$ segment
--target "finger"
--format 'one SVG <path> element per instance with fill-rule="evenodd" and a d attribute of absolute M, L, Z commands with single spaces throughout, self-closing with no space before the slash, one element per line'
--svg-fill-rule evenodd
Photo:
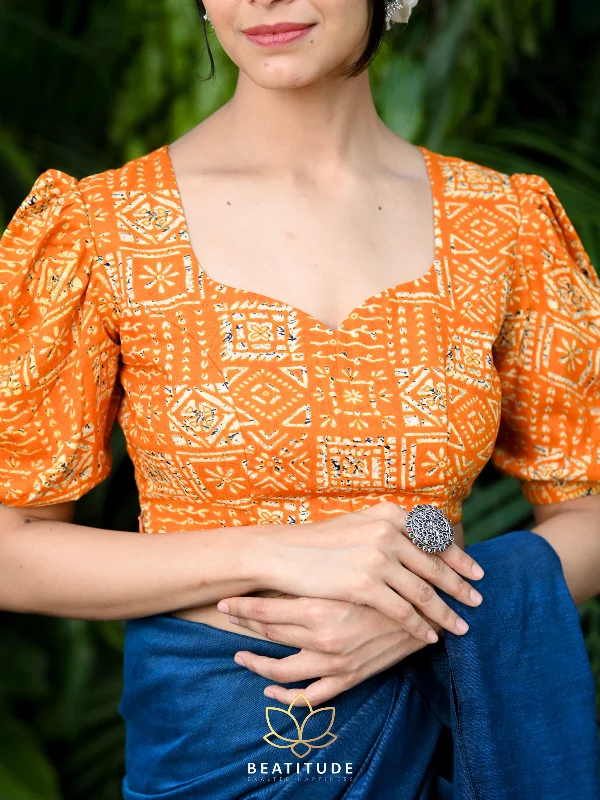
<path fill-rule="evenodd" d="M 447 549 L 440 554 L 446 563 L 458 572 L 468 578 L 479 580 L 485 575 L 481 567 L 474 559 L 455 543 L 452 543 Z M 408 534 L 406 527 L 407 512 L 397 504 L 391 501 L 378 502 L 358 513 L 364 514 L 388 521 L 398 529 L 411 544 L 415 547 Z"/>
<path fill-rule="evenodd" d="M 462 575 L 471 579 L 479 580 L 483 577 L 485 573 L 479 564 L 467 553 L 454 542 L 449 545 L 447 549 L 438 553 L 430 554 L 415 545 L 411 539 L 404 524 L 402 527 L 402 532 L 409 543 L 411 543 L 413 548 L 426 555 L 438 555 L 446 563 Z"/>
<path fill-rule="evenodd" d="M 274 623 L 265 623 L 250 619 L 239 617 L 237 624 L 230 616 L 229 620 L 242 627 L 258 632 L 270 640 L 276 642 L 299 648 L 305 648 L 313 650 L 318 650 L 314 645 L 314 634 L 305 627 L 298 625 L 289 625 Z"/>
<path fill-rule="evenodd" d="M 461 548 L 456 543 L 452 543 L 446 550 L 438 554 L 452 569 L 470 579 L 480 579 L 484 576 L 484 572 L 480 565 L 468 554 Z"/>
<path fill-rule="evenodd" d="M 417 608 L 425 612 L 426 616 L 450 632 L 462 635 L 468 630 L 468 625 L 453 609 L 449 607 L 430 584 L 412 572 L 401 567 L 402 573 L 391 565 L 383 575 L 389 585 L 410 603 L 412 608 Z M 444 565 L 445 569 L 458 580 L 464 583 L 463 579 L 458 576 L 449 568 Z M 417 614 L 422 626 L 430 627 L 423 617 Z"/>
<path fill-rule="evenodd" d="M 356 592 L 354 602 L 371 606 L 395 621 L 406 631 L 427 644 L 435 643 L 439 637 L 423 617 L 419 615 L 415 609 L 401 594 L 391 582 L 400 583 L 394 575 L 390 575 L 391 564 L 387 574 L 388 586 L 379 584 L 376 588 Z"/>
<path fill-rule="evenodd" d="M 265 688 L 264 694 L 286 705 L 290 704 L 300 692 L 308 699 L 312 707 L 319 706 L 360 682 L 358 677 L 352 682 L 347 675 L 342 674 L 334 676 L 327 676 L 316 681 L 305 688 L 288 689 L 274 684 Z M 307 706 L 305 700 L 301 696 L 294 705 Z"/>
<path fill-rule="evenodd" d="M 407 540 L 399 544 L 399 560 L 404 565 L 414 574 L 443 590 L 460 601 L 472 607 L 480 605 L 482 601 L 481 595 L 442 558 L 443 553 L 428 553 L 415 546 Z M 427 590 L 419 583 L 419 589 L 427 594 Z M 432 596 L 425 599 L 433 600 Z M 436 621 L 442 622 L 437 617 Z"/>
<path fill-rule="evenodd" d="M 270 680 L 280 683 L 289 683 L 323 677 L 333 671 L 334 657 L 321 655 L 309 650 L 303 650 L 298 653 L 279 659 L 263 656 L 245 650 L 241 650 L 236 653 L 235 658 L 241 657 L 246 668 Z"/>
<path fill-rule="evenodd" d="M 302 625 L 306 617 L 304 598 L 285 598 L 251 597 L 238 596 L 222 599 L 217 606 L 218 610 L 235 617 L 254 620 L 265 623 L 291 624 Z"/>

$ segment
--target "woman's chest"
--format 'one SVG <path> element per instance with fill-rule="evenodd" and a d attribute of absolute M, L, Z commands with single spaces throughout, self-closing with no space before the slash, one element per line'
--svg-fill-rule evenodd
<path fill-rule="evenodd" d="M 491 454 L 500 415 L 499 385 L 491 351 L 501 323 L 505 287 L 482 272 L 469 297 L 485 296 L 485 310 L 455 295 L 446 262 L 437 260 L 428 274 L 407 292 L 402 287 L 376 294 L 354 310 L 335 333 L 295 307 L 230 287 L 203 283 L 201 272 L 186 274 L 183 262 L 163 290 L 126 310 L 121 327 L 122 375 L 126 396 L 119 419 L 129 443 L 137 452 L 159 453 L 172 472 L 165 484 L 213 501 L 352 492 L 438 491 L 454 479 L 457 491 L 472 482 Z M 144 278 L 136 274 L 141 292 Z"/>
<path fill-rule="evenodd" d="M 393 282 L 381 292 L 381 284 L 359 284 L 331 309 L 344 316 L 335 329 L 316 316 L 316 306 L 282 301 L 278 286 L 266 292 L 220 283 L 208 276 L 192 250 L 183 209 L 174 190 L 116 192 L 118 228 L 101 239 L 107 264 L 121 307 L 121 379 L 125 391 L 119 418 L 147 495 L 191 497 L 210 503 L 247 504 L 249 498 L 295 498 L 367 492 L 388 493 L 428 491 L 455 496 L 466 493 L 492 452 L 500 417 L 500 387 L 492 350 L 502 324 L 511 281 L 517 232 L 510 201 L 500 208 L 494 195 L 437 191 L 434 211 L 435 253 L 427 272 L 411 281 Z M 301 501 L 293 517 L 303 520 Z"/>
<path fill-rule="evenodd" d="M 245 195 L 237 186 L 229 192 L 217 182 L 214 190 L 187 191 L 186 196 L 192 198 L 186 206 L 186 227 L 191 251 L 202 266 L 205 285 L 241 288 L 251 294 L 278 300 L 304 312 L 327 329 L 336 330 L 364 301 L 389 288 L 410 284 L 427 274 L 436 256 L 435 242 L 429 185 L 413 179 L 403 191 L 395 194 L 388 188 L 368 191 L 360 186 L 353 192 L 281 192 L 271 192 L 258 186 Z"/>
<path fill-rule="evenodd" d="M 256 169 L 243 158 L 225 158 L 222 152 L 211 153 L 211 144 L 200 151 L 182 139 L 161 150 L 171 183 L 175 186 L 191 254 L 202 266 L 206 283 L 240 288 L 267 298 L 275 298 L 305 312 L 329 330 L 337 330 L 350 313 L 368 299 L 387 288 L 411 282 L 425 274 L 436 256 L 435 218 L 438 176 L 430 153 L 410 145 L 392 147 L 382 161 L 361 159 L 359 164 L 336 165 L 327 176 L 317 160 L 303 172 L 285 166 Z"/>

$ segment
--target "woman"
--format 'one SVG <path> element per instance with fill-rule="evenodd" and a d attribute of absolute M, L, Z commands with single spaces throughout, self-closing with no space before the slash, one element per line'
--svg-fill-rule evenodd
<path fill-rule="evenodd" d="M 2 334 L 0 385 L 1 560 L 0 603 L 3 609 L 91 619 L 127 619 L 124 690 L 120 710 L 127 724 L 126 799 L 213 797 L 598 798 L 598 745 L 593 681 L 575 605 L 600 592 L 600 443 L 597 424 L 600 376 L 600 282 L 554 191 L 540 175 L 510 175 L 414 146 L 392 134 L 376 115 L 366 68 L 389 21 L 406 20 L 414 1 L 391 5 L 372 0 L 211 0 L 205 9 L 217 36 L 241 71 L 234 98 L 186 135 L 120 167 L 79 180 L 51 168 L 40 175 L 1 239 Z M 460 506 L 488 459 L 520 481 L 535 510 L 536 526 L 465 548 Z M 140 531 L 154 537 L 72 525 L 73 502 L 107 477 L 111 468 L 109 433 L 116 417 L 125 434 L 140 493 Z"/>

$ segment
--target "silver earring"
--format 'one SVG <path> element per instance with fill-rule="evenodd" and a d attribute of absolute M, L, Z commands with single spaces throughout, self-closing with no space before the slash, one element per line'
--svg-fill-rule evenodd
<path fill-rule="evenodd" d="M 209 18 L 207 13 L 205 13 L 203 18 L 205 22 L 207 22 L 211 24 L 212 27 L 212 23 L 210 19 Z"/>

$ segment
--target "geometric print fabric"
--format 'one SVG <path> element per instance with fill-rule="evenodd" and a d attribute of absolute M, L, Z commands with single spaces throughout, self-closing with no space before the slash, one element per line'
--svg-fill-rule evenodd
<path fill-rule="evenodd" d="M 134 465 L 141 506 L 140 531 L 152 533 L 233 525 L 310 522 L 390 499 L 409 509 L 419 503 L 435 503 L 456 523 L 476 477 L 491 458 L 499 469 L 518 478 L 529 501 L 544 504 L 600 492 L 600 281 L 556 194 L 542 176 L 510 175 L 422 148 L 431 179 L 435 216 L 435 259 L 425 276 L 369 296 L 334 331 L 301 310 L 272 298 L 212 281 L 193 254 L 167 145 L 118 168 L 77 180 L 52 168 L 40 175 L 0 241 L 0 503 L 29 507 L 78 498 L 110 473 L 109 429 L 118 418 Z"/>

